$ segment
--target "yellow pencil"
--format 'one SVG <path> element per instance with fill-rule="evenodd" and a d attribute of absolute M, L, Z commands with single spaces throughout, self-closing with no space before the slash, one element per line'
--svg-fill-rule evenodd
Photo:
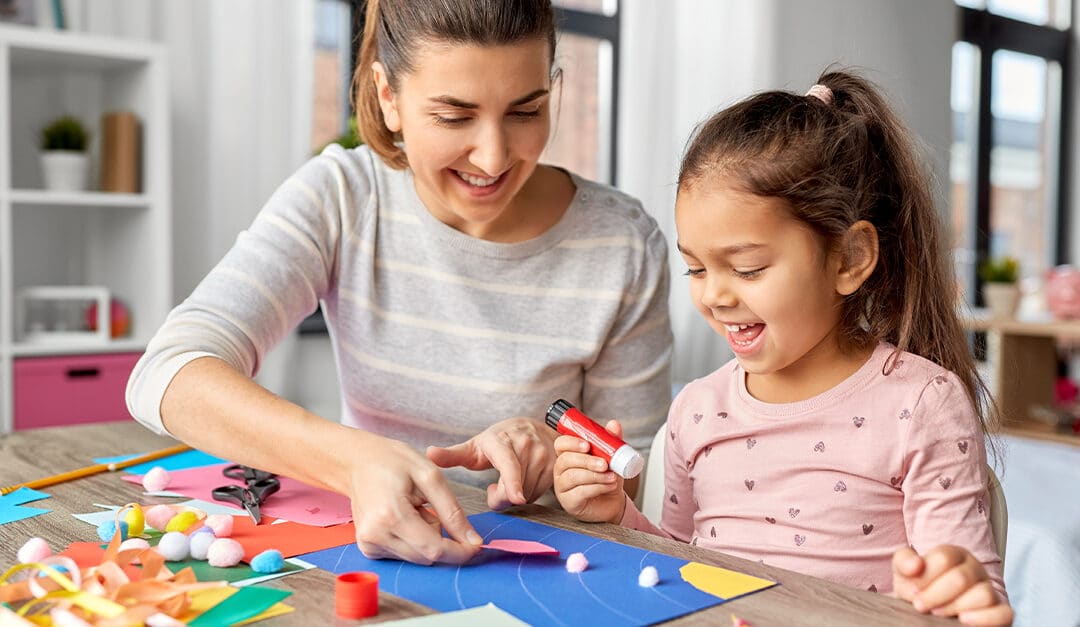
<path fill-rule="evenodd" d="M 56 475 L 6 487 L 0 488 L 0 495 L 6 495 L 22 487 L 35 489 L 105 472 L 110 472 L 186 451 L 192 448 L 186 445 L 177 445 L 118 462 L 96 464 Z"/>

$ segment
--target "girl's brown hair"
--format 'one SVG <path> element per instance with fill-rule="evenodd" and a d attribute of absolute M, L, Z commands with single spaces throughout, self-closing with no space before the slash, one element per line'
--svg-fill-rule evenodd
<path fill-rule="evenodd" d="M 397 89 L 401 77 L 415 69 L 415 52 L 420 44 L 442 42 L 457 44 L 496 45 L 511 44 L 532 39 L 540 39 L 549 43 L 549 62 L 554 63 L 555 39 L 555 23 L 550 0 L 368 0 L 358 63 L 352 79 L 352 104 L 357 114 L 359 135 L 391 167 L 401 169 L 407 166 L 406 156 L 398 144 L 400 137 L 385 127 L 371 67 L 376 60 L 383 64 L 391 89 Z"/>
<path fill-rule="evenodd" d="M 951 265 L 947 260 L 940 217 L 934 203 L 930 176 L 921 159 L 913 136 L 872 83 L 845 71 L 825 71 L 816 82 L 832 91 L 832 98 L 773 91 L 758 94 L 719 112 L 697 129 L 680 167 L 678 184 L 680 191 L 717 177 L 747 193 L 784 199 L 796 218 L 809 225 L 831 247 L 838 246 L 850 226 L 865 219 L 877 229 L 880 256 L 876 268 L 859 290 L 844 299 L 841 315 L 841 340 L 845 348 L 882 340 L 930 360 L 955 373 L 964 384 L 987 433 L 998 423 L 998 412 L 977 370 L 957 312 L 958 291 Z M 894 367 L 895 355 L 887 362 L 886 373 Z"/>

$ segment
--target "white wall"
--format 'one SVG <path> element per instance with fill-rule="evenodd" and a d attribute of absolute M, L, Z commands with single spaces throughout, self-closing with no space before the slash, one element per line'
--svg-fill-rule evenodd
<path fill-rule="evenodd" d="M 837 0 L 808 2 L 801 0 L 676 0 L 664 3 L 626 2 L 619 5 L 623 16 L 619 139 L 620 143 L 618 179 L 622 188 L 640 198 L 665 230 L 672 248 L 672 320 L 676 338 L 674 378 L 678 384 L 704 375 L 731 359 L 729 348 L 702 322 L 687 297 L 683 262 L 673 250 L 676 237 L 672 218 L 678 162 L 693 127 L 718 109 L 758 90 L 781 88 L 803 93 L 830 63 L 858 67 L 894 97 L 897 108 L 932 149 L 935 172 L 941 181 L 947 180 L 947 153 L 950 135 L 949 82 L 952 43 L 955 36 L 955 4 L 946 0 Z"/>

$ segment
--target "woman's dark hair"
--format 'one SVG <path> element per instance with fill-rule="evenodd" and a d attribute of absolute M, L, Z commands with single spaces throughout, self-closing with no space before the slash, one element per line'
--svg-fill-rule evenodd
<path fill-rule="evenodd" d="M 402 76 L 415 69 L 415 52 L 422 43 L 443 42 L 456 44 L 501 45 L 536 39 L 549 43 L 549 60 L 554 63 L 555 41 L 555 23 L 550 0 L 368 0 L 358 63 L 352 79 L 352 103 L 357 114 L 360 137 L 388 164 L 399 169 L 408 166 L 405 154 L 397 143 L 400 138 L 385 127 L 371 67 L 376 60 L 383 65 L 391 88 L 396 89 Z"/>
<path fill-rule="evenodd" d="M 680 191 L 718 177 L 743 192 L 783 199 L 796 218 L 809 225 L 828 247 L 837 247 L 854 222 L 866 220 L 878 230 L 879 258 L 876 268 L 863 285 L 842 303 L 841 342 L 846 348 L 883 340 L 930 360 L 955 373 L 965 385 L 987 433 L 998 423 L 998 411 L 976 369 L 958 314 L 958 287 L 944 247 L 941 219 L 934 202 L 930 176 L 917 149 L 915 138 L 887 103 L 881 91 L 869 81 L 846 71 L 825 71 L 816 82 L 829 89 L 814 88 L 812 96 L 774 90 L 757 94 L 716 114 L 698 128 L 682 161 L 678 182 Z M 887 362 L 886 373 L 894 367 L 895 355 Z"/>

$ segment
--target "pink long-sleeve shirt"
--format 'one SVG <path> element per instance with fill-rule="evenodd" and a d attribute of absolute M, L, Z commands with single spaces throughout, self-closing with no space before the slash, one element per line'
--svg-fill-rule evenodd
<path fill-rule="evenodd" d="M 736 360 L 685 387 L 670 407 L 665 454 L 665 501 L 659 529 L 628 502 L 622 525 L 860 588 L 886 592 L 892 589 L 891 558 L 896 550 L 908 544 L 920 553 L 944 543 L 966 547 L 986 568 L 996 588 L 1003 593 L 1002 568 L 990 524 L 986 456 L 982 429 L 962 382 L 953 373 L 912 353 L 901 353 L 893 371 L 883 375 L 886 360 L 896 348 L 883 342 L 855 374 L 825 393 L 797 403 L 769 404 L 751 397 L 745 385 L 745 373 Z"/>

